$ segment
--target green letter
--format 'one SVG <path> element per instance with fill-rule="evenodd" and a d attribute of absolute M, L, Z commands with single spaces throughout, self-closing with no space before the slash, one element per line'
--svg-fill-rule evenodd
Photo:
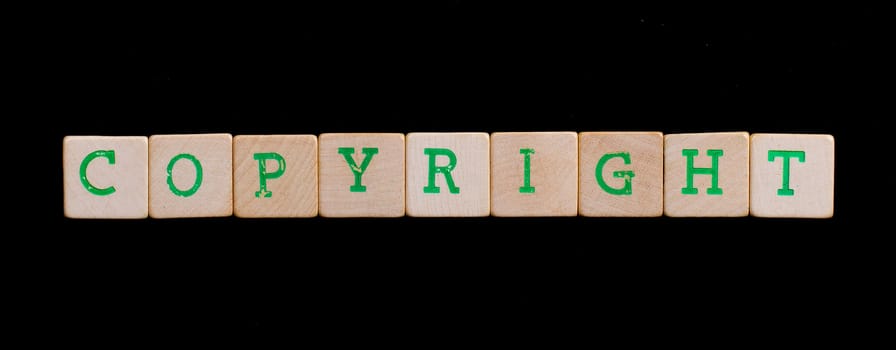
<path fill-rule="evenodd" d="M 196 193 L 202 182 L 203 177 L 201 164 L 192 154 L 179 154 L 171 159 L 167 167 L 167 183 L 170 189 L 176 196 L 189 197 Z M 179 190 L 175 185 L 172 178 L 172 172 L 174 164 L 181 159 L 187 159 L 191 161 L 196 169 L 196 178 L 192 187 L 185 191 Z"/>
<path fill-rule="evenodd" d="M 682 194 L 698 194 L 698 189 L 693 186 L 693 178 L 695 174 L 712 175 L 711 187 L 706 190 L 708 195 L 722 195 L 723 191 L 718 186 L 718 158 L 723 155 L 723 150 L 707 150 L 707 155 L 712 157 L 712 164 L 710 168 L 694 168 L 694 157 L 698 155 L 698 150 L 694 149 L 683 149 L 681 154 L 687 158 L 687 187 L 681 189 Z"/>
<path fill-rule="evenodd" d="M 797 158 L 799 162 L 805 162 L 805 152 L 803 151 L 768 150 L 768 161 L 773 162 L 775 157 L 779 157 L 783 158 L 783 173 L 782 188 L 777 190 L 777 196 L 794 196 L 794 190 L 789 188 L 790 172 L 790 158 Z"/>
<path fill-rule="evenodd" d="M 450 149 L 436 148 L 424 148 L 424 154 L 429 155 L 428 185 L 423 188 L 423 193 L 440 193 L 440 188 L 435 185 L 435 178 L 437 173 L 442 173 L 449 188 L 449 192 L 453 194 L 457 194 L 460 192 L 458 187 L 455 186 L 453 179 L 450 173 L 456 166 L 456 156 Z M 449 164 L 445 166 L 439 167 L 436 166 L 436 156 L 439 155 L 447 156 L 449 159 Z"/>
<path fill-rule="evenodd" d="M 595 172 L 597 182 L 601 188 L 609 194 L 618 195 L 632 195 L 632 190 L 631 179 L 635 176 L 633 172 L 629 170 L 625 171 L 613 171 L 613 178 L 624 178 L 624 186 L 621 188 L 612 188 L 605 182 L 602 176 L 604 164 L 612 158 L 622 158 L 624 164 L 630 164 L 630 154 L 626 152 L 622 152 L 620 153 L 608 153 L 601 157 L 597 164 Z"/>
<path fill-rule="evenodd" d="M 524 154 L 524 177 L 523 181 L 524 185 L 518 189 L 520 193 L 535 193 L 535 188 L 530 185 L 530 174 L 531 172 L 530 167 L 531 163 L 530 159 L 530 155 L 535 153 L 533 149 L 524 148 L 519 150 L 520 154 Z"/>
<path fill-rule="evenodd" d="M 87 167 L 92 160 L 98 157 L 106 157 L 110 165 L 115 165 L 115 154 L 114 150 L 99 150 L 87 155 L 82 161 L 80 167 L 80 179 L 82 184 L 87 190 L 89 192 L 95 195 L 101 196 L 110 195 L 116 191 L 115 187 L 111 186 L 106 188 L 97 188 L 91 184 L 87 178 Z"/>
<path fill-rule="evenodd" d="M 272 196 L 272 192 L 267 190 L 267 185 L 266 183 L 268 179 L 275 179 L 280 177 L 285 171 L 285 160 L 280 154 L 271 152 L 273 153 L 254 153 L 253 158 L 258 161 L 260 186 L 260 190 L 255 192 L 255 196 L 258 198 L 264 197 L 265 198 L 269 198 Z M 268 173 L 266 170 L 266 160 L 270 160 L 276 160 L 278 163 L 278 169 L 274 172 Z"/>
<path fill-rule="evenodd" d="M 378 153 L 378 148 L 362 148 L 362 153 L 366 154 L 364 159 L 363 159 L 360 167 L 357 166 L 353 158 L 354 148 L 346 147 L 338 147 L 338 153 L 342 154 L 354 175 L 355 182 L 350 188 L 350 192 L 366 192 L 366 186 L 362 186 L 362 175 L 366 170 L 374 155 Z"/>

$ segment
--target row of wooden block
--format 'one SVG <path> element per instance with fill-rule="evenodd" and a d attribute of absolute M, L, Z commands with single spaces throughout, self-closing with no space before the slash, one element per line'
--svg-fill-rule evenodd
<path fill-rule="evenodd" d="M 458 217 L 481 216 L 619 216 L 726 217 L 738 216 L 827 218 L 833 215 L 834 179 L 834 140 L 831 135 L 803 134 L 751 134 L 744 132 L 668 134 L 656 132 L 504 132 L 491 133 L 348 133 L 313 135 L 247 135 L 213 134 L 134 136 L 67 136 L 63 141 L 64 212 L 69 218 L 159 218 L 235 216 L 242 217 L 364 217 L 437 216 Z"/>

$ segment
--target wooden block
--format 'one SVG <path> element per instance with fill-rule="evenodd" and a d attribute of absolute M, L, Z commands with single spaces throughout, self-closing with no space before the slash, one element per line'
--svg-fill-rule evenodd
<path fill-rule="evenodd" d="M 317 136 L 313 135 L 238 135 L 233 139 L 234 214 L 239 217 L 315 217 L 318 212 Z"/>
<path fill-rule="evenodd" d="M 834 138 L 830 135 L 786 134 L 754 134 L 751 138 L 751 215 L 762 217 L 829 218 L 833 216 L 834 202 Z"/>
<path fill-rule="evenodd" d="M 411 133 L 407 135 L 406 152 L 407 215 L 422 217 L 465 217 L 488 216 L 490 208 L 489 201 L 489 135 L 485 133 Z"/>
<path fill-rule="evenodd" d="M 573 132 L 499 132 L 491 134 L 491 215 L 502 217 L 535 216 L 577 216 L 577 134 Z"/>
<path fill-rule="evenodd" d="M 737 217 L 749 215 L 749 135 L 745 132 L 728 132 L 724 133 L 674 134 L 665 136 L 665 182 L 664 186 L 665 214 L 671 217 Z"/>
<path fill-rule="evenodd" d="M 147 178 L 148 158 L 147 138 L 142 136 L 113 137 L 109 136 L 67 136 L 63 141 L 64 214 L 68 218 L 127 218 L 134 219 L 147 217 L 148 182 Z"/>
<path fill-rule="evenodd" d="M 230 216 L 232 211 L 232 138 L 230 134 L 186 134 L 182 135 L 154 135 L 149 138 L 149 191 L 150 195 L 149 213 L 152 218 L 208 217 Z"/>
<path fill-rule="evenodd" d="M 582 132 L 579 137 L 579 212 L 582 216 L 597 217 L 656 217 L 663 215 L 663 141 L 663 134 L 659 132 Z"/>
<path fill-rule="evenodd" d="M 331 133 L 320 135 L 320 215 L 326 217 L 402 217 L 405 212 L 405 139 L 402 133 Z"/>

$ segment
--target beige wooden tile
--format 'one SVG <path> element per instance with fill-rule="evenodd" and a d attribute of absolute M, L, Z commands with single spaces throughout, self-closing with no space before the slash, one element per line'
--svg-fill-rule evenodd
<path fill-rule="evenodd" d="M 239 217 L 315 217 L 318 212 L 317 136 L 313 135 L 238 135 L 233 139 L 234 214 Z"/>
<path fill-rule="evenodd" d="M 665 176 L 664 191 L 665 215 L 672 217 L 737 217 L 749 215 L 749 135 L 745 132 L 726 132 L 721 133 L 672 134 L 665 136 Z M 689 171 L 688 159 L 694 159 Z M 717 165 L 713 168 L 714 158 Z M 715 179 L 717 186 L 712 186 Z M 692 183 L 689 187 L 689 178 Z"/>
<path fill-rule="evenodd" d="M 751 138 L 751 214 L 758 217 L 828 218 L 833 216 L 834 204 L 834 139 L 831 135 L 789 134 L 754 134 Z"/>
<path fill-rule="evenodd" d="M 406 197 L 407 202 L 406 211 L 408 216 L 431 217 L 463 217 L 488 216 L 490 208 L 489 201 L 489 135 L 485 133 L 411 133 L 407 135 L 406 148 Z"/>
<path fill-rule="evenodd" d="M 320 215 L 326 217 L 400 217 L 405 215 L 405 136 L 399 133 L 333 133 L 320 135 Z"/>
<path fill-rule="evenodd" d="M 149 215 L 154 218 L 207 217 L 230 216 L 232 212 L 232 140 L 231 134 L 184 134 L 182 135 L 154 135 L 149 138 L 149 191 L 150 195 L 149 206 Z"/>
<path fill-rule="evenodd" d="M 502 217 L 535 216 L 575 216 L 577 212 L 577 134 L 573 132 L 499 132 L 491 134 L 491 215 Z"/>
<path fill-rule="evenodd" d="M 147 138 L 142 136 L 126 136 L 122 137 L 104 136 L 67 136 L 63 141 L 64 212 L 66 217 L 73 218 L 147 218 L 148 186 L 147 182 L 148 154 Z"/>
<path fill-rule="evenodd" d="M 656 217 L 663 215 L 663 142 L 663 134 L 659 132 L 584 132 L 579 135 L 579 212 L 582 216 L 597 217 Z"/>

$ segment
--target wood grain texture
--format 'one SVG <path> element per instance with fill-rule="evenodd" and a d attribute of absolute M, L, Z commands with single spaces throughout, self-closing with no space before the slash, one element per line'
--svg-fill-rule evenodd
<path fill-rule="evenodd" d="M 405 135 L 398 133 L 331 133 L 320 135 L 320 214 L 324 217 L 402 217 L 405 213 Z M 354 150 L 351 156 L 357 167 L 355 171 L 360 172 L 362 189 L 352 190 L 355 180 L 355 173 L 343 154 L 339 152 L 339 148 L 350 148 Z M 371 149 L 375 148 L 377 153 L 370 155 L 363 153 L 365 148 Z M 371 157 L 365 169 L 360 169 L 367 156 Z"/>
<path fill-rule="evenodd" d="M 184 134 L 182 135 L 154 135 L 149 138 L 149 195 L 149 215 L 154 218 L 211 217 L 231 216 L 232 208 L 232 136 L 228 134 Z M 202 180 L 195 192 L 187 196 L 176 195 L 168 183 L 168 167 L 172 160 L 183 153 L 195 158 L 202 168 Z M 173 162 L 171 169 L 171 179 L 176 189 L 187 192 L 196 185 L 197 171 L 193 161 L 187 158 L 180 158 Z"/>
<path fill-rule="evenodd" d="M 739 217 L 749 215 L 749 134 L 745 132 L 725 132 L 719 133 L 674 134 L 665 136 L 665 159 L 664 208 L 666 216 L 675 217 Z M 696 194 L 685 194 L 682 189 L 687 187 L 687 157 L 682 154 L 685 149 L 696 150 L 693 163 L 694 168 L 711 168 L 713 158 L 706 153 L 711 150 L 720 150 L 724 153 L 718 157 L 718 187 L 723 192 L 719 195 L 708 194 L 713 176 L 706 174 L 693 173 L 693 188 L 696 188 Z"/>
<path fill-rule="evenodd" d="M 234 214 L 239 217 L 253 218 L 272 217 L 315 217 L 318 212 L 318 180 L 317 137 L 313 135 L 238 135 L 233 140 Z M 264 162 L 265 190 L 261 190 L 261 177 L 260 160 L 255 158 L 255 154 L 259 154 Z M 279 155 L 283 160 L 284 165 L 282 173 L 279 160 L 273 154 Z"/>
<path fill-rule="evenodd" d="M 830 135 L 790 134 L 753 134 L 751 138 L 751 215 L 760 217 L 829 218 L 833 216 L 834 206 L 834 138 Z M 784 186 L 784 157 L 788 158 L 788 179 L 787 192 Z M 789 151 L 786 155 L 776 151 Z"/>
<path fill-rule="evenodd" d="M 406 212 L 408 216 L 427 217 L 475 217 L 488 216 L 490 211 L 489 196 L 490 192 L 489 183 L 489 135 L 485 133 L 409 133 L 406 139 Z M 436 173 L 434 179 L 434 186 L 439 188 L 439 193 L 426 193 L 423 188 L 428 186 L 430 156 L 424 153 L 426 149 L 448 149 L 456 156 L 456 163 L 450 174 L 459 193 L 451 193 L 446 176 Z M 449 157 L 444 155 L 435 155 L 435 168 L 449 166 Z"/>
<path fill-rule="evenodd" d="M 491 134 L 491 215 L 501 217 L 542 216 L 577 216 L 577 165 L 577 141 L 578 135 L 574 132 L 500 132 Z M 524 186 L 525 170 L 525 159 L 528 154 L 529 161 L 529 187 Z"/>
<path fill-rule="evenodd" d="M 656 217 L 663 215 L 663 199 L 664 141 L 663 134 L 659 132 L 584 132 L 579 135 L 579 215 L 591 217 Z M 611 191 L 604 189 L 597 180 L 597 166 L 601 159 L 605 159 L 600 174 L 604 183 Z M 630 171 L 634 174 L 627 187 L 625 173 L 622 178 L 613 175 L 618 171 Z M 628 165 L 624 157 L 628 157 Z"/>
<path fill-rule="evenodd" d="M 148 145 L 147 138 L 142 136 L 68 136 L 63 139 L 63 155 L 64 213 L 66 217 L 77 218 L 139 219 L 148 217 Z M 92 188 L 105 190 L 112 193 L 101 195 L 91 193 L 83 183 L 80 175 L 82 164 L 88 156 L 99 151 L 111 151 L 90 160 L 86 163 L 86 181 Z"/>

